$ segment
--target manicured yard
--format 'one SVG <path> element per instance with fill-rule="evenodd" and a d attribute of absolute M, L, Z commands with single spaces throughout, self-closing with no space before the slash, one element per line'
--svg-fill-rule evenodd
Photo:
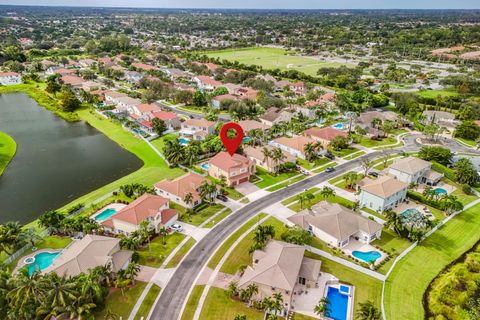
<path fill-rule="evenodd" d="M 392 265 L 395 257 L 409 247 L 412 243 L 405 238 L 401 238 L 395 234 L 392 230 L 388 229 L 385 227 L 382 232 L 381 239 L 373 241 L 372 245 L 378 246 L 385 250 L 391 255 L 391 259 L 385 263 L 382 267 L 380 267 L 377 271 L 383 274 L 386 274 Z"/>
<path fill-rule="evenodd" d="M 244 195 L 232 187 L 224 187 L 226 188 L 222 188 L 227 192 L 227 197 L 228 197 L 234 200 L 238 200 L 244 197 Z M 210 176 L 207 177 L 207 178 L 216 183 L 220 183 L 220 181 Z"/>
<path fill-rule="evenodd" d="M 352 154 L 352 153 L 361 151 L 353 147 L 349 147 L 338 151 L 330 148 L 329 151 L 334 155 L 337 157 L 338 157 L 342 158 Z"/>
<path fill-rule="evenodd" d="M 198 211 L 196 213 L 192 214 L 188 217 L 186 215 L 182 215 L 181 219 L 180 220 L 192 225 L 198 226 L 204 222 L 206 220 L 215 214 L 219 211 L 224 208 L 224 206 L 220 204 L 215 203 L 211 204 L 207 203 L 203 203 L 198 207 Z"/>
<path fill-rule="evenodd" d="M 155 147 L 157 150 L 163 154 L 163 148 L 165 145 L 167 141 L 171 141 L 176 139 L 178 138 L 178 134 L 170 133 L 163 136 L 150 141 Z"/>
<path fill-rule="evenodd" d="M 220 272 L 231 274 L 235 274 L 238 270 L 240 266 L 245 265 L 252 265 L 251 256 L 249 252 L 250 247 L 252 246 L 254 242 L 253 239 L 254 231 L 251 231 L 246 237 L 241 240 L 226 260 L 220 269 Z M 262 223 L 262 225 L 272 225 L 275 230 L 275 239 L 280 240 L 280 236 L 286 229 L 283 222 L 273 217 L 271 217 Z"/>
<path fill-rule="evenodd" d="M 282 173 L 279 174 L 275 176 L 271 174 L 262 168 L 261 168 L 257 166 L 256 170 L 256 174 L 259 178 L 263 179 L 262 180 L 254 184 L 258 187 L 262 189 L 290 178 L 299 174 L 297 171 Z"/>
<path fill-rule="evenodd" d="M 477 145 L 477 143 L 475 141 L 471 140 L 458 137 L 456 138 L 455 139 L 471 147 L 476 147 Z"/>
<path fill-rule="evenodd" d="M 297 202 L 289 206 L 290 209 L 294 211 L 299 212 L 306 208 L 310 205 L 313 205 L 321 201 L 325 200 L 331 203 L 337 203 L 343 206 L 348 208 L 352 208 L 354 204 L 353 202 L 337 195 L 325 199 L 325 198 L 318 193 L 319 194 L 316 194 L 314 199 L 313 199 L 309 202 L 304 203 L 303 208 L 302 207 L 300 202 Z"/>
<path fill-rule="evenodd" d="M 397 141 L 394 137 L 390 136 L 389 137 L 379 140 L 371 139 L 366 137 L 362 137 L 359 143 L 360 145 L 365 147 L 370 148 L 388 145 L 392 145 L 397 143 Z M 361 138 L 357 135 L 354 135 L 358 138 Z"/>
<path fill-rule="evenodd" d="M 161 290 L 161 288 L 155 284 L 152 285 L 152 286 L 145 297 L 140 307 L 135 316 L 134 320 L 140 320 L 143 316 L 145 320 L 146 319 L 155 301 Z"/>
<path fill-rule="evenodd" d="M 186 236 L 183 234 L 176 232 L 170 234 L 165 237 L 165 245 L 161 242 L 163 241 L 162 237 L 157 237 L 153 240 L 152 240 L 150 245 L 147 244 L 142 250 L 138 252 L 140 257 L 138 262 L 139 264 L 157 268 L 161 266 L 166 257 L 175 249 Z"/>
<path fill-rule="evenodd" d="M 442 89 L 440 90 L 427 90 L 419 91 L 417 94 L 422 97 L 427 98 L 437 98 L 438 96 L 445 97 L 454 97 L 458 96 L 458 93 L 453 89 Z"/>
<path fill-rule="evenodd" d="M 123 319 L 127 319 L 136 302 L 148 283 L 136 281 L 135 286 L 129 287 L 124 290 L 124 294 L 123 296 L 121 290 L 117 289 L 109 294 L 106 299 L 105 308 L 100 312 L 95 315 L 95 319 L 102 320 L 104 319 L 107 312 L 109 310 L 116 314 L 118 317 L 122 317 Z"/>
<path fill-rule="evenodd" d="M 316 320 L 317 318 L 312 317 L 302 314 L 298 313 L 294 313 L 292 319 L 293 320 Z"/>
<path fill-rule="evenodd" d="M 375 304 L 377 308 L 380 308 L 381 300 L 382 282 L 371 277 L 325 258 L 306 251 L 305 256 L 322 261 L 321 271 L 332 274 L 340 280 L 340 282 L 350 284 L 355 286 L 354 307 L 354 313 L 359 309 L 359 304 L 369 300 Z M 404 319 L 411 319 L 409 318 L 401 318 Z"/>
<path fill-rule="evenodd" d="M 181 320 L 189 320 L 193 319 L 195 312 L 197 306 L 201 296 L 205 287 L 205 285 L 195 285 L 189 297 L 188 298 L 187 303 L 184 310 L 182 315 Z"/>
<path fill-rule="evenodd" d="M 359 151 L 361 152 L 357 152 L 343 158 L 346 160 L 351 160 L 361 156 L 365 154 L 367 152 L 363 151 Z"/>
<path fill-rule="evenodd" d="M 193 246 L 196 242 L 194 238 L 189 238 L 186 243 L 182 246 L 172 258 L 166 265 L 165 268 L 172 268 L 176 267 L 187 253 Z"/>
<path fill-rule="evenodd" d="M 1 132 L 0 133 L 0 177 L 14 156 L 16 152 L 16 143 L 13 138 L 5 133 Z"/>
<path fill-rule="evenodd" d="M 298 200 L 298 196 L 303 195 L 310 193 L 312 193 L 312 194 L 316 192 L 321 189 L 314 187 L 309 189 L 308 190 L 297 195 L 284 200 L 281 202 L 283 205 L 287 205 Z"/>
<path fill-rule="evenodd" d="M 252 218 L 231 235 L 218 249 L 209 261 L 208 266 L 209 268 L 214 269 L 225 254 L 225 253 L 232 245 L 236 241 L 238 237 L 244 233 L 251 227 L 260 221 L 260 220 L 267 215 L 264 213 L 262 213 L 257 216 Z"/>
<path fill-rule="evenodd" d="M 331 161 L 331 160 L 327 158 L 321 157 L 322 158 L 315 159 L 315 161 L 314 162 L 310 162 L 306 160 L 298 158 L 297 161 L 298 165 L 308 170 L 310 170 L 326 164 L 327 163 Z"/>
<path fill-rule="evenodd" d="M 233 212 L 232 211 L 232 210 L 228 208 L 220 213 L 211 221 L 202 227 L 207 228 L 211 228 L 222 221 L 224 219 Z"/>
<path fill-rule="evenodd" d="M 264 320 L 264 312 L 248 307 L 246 303 L 229 298 L 225 290 L 211 286 L 206 298 L 200 315 L 200 319 L 205 320 L 220 320 L 222 319 L 227 320 L 234 319 L 237 314 L 246 315 L 248 320 Z"/>
<path fill-rule="evenodd" d="M 385 285 L 385 307 L 387 319 L 391 320 L 402 319 L 410 319 L 415 320 L 424 318 L 424 310 L 422 304 L 422 297 L 428 285 L 437 274 L 447 265 L 473 246 L 480 238 L 480 233 L 477 227 L 480 223 L 480 205 L 477 205 L 462 213 L 450 221 L 399 261 L 395 267 Z"/>
<path fill-rule="evenodd" d="M 301 175 L 299 176 L 298 176 L 289 180 L 274 186 L 267 189 L 265 190 L 271 192 L 272 192 L 280 189 L 295 183 L 306 178 L 306 176 L 305 175 Z"/>

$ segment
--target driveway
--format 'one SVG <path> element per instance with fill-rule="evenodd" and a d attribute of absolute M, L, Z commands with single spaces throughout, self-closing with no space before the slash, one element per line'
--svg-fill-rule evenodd
<path fill-rule="evenodd" d="M 235 187 L 235 189 L 244 195 L 248 195 L 260 190 L 259 188 L 252 183 L 250 182 L 245 182 Z"/>

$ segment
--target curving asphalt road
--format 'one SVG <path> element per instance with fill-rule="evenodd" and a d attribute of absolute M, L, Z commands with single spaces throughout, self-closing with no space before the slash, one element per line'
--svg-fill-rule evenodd
<path fill-rule="evenodd" d="M 181 309 L 190 289 L 203 267 L 208 261 L 219 245 L 243 224 L 265 208 L 273 204 L 320 183 L 328 180 L 338 175 L 349 171 L 360 165 L 360 159 L 368 157 L 373 159 L 384 156 L 383 151 L 376 151 L 342 164 L 335 167 L 336 171 L 332 173 L 323 172 L 314 176 L 305 179 L 285 188 L 269 194 L 266 196 L 250 203 L 233 213 L 216 226 L 213 232 L 209 232 L 188 254 L 175 271 L 171 279 L 165 288 L 162 289 L 160 297 L 156 303 L 149 319 L 160 320 L 171 320 L 181 318 Z M 404 138 L 405 146 L 401 148 L 389 149 L 385 151 L 391 154 L 395 153 L 417 151 L 422 145 L 414 141 L 417 135 L 409 135 Z M 455 152 L 473 151 L 455 142 L 452 142 L 447 146 Z"/>

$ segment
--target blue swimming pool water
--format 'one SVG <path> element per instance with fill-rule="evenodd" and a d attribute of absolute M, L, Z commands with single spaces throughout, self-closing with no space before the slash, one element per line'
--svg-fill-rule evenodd
<path fill-rule="evenodd" d="M 204 170 L 207 171 L 209 170 L 209 163 L 204 163 L 199 166 Z"/>
<path fill-rule="evenodd" d="M 447 190 L 446 190 L 442 188 L 438 188 L 434 189 L 435 194 L 440 194 L 444 195 L 442 194 L 447 194 Z"/>
<path fill-rule="evenodd" d="M 350 287 L 348 286 L 340 285 L 340 292 L 342 293 L 346 293 L 347 295 L 350 291 Z"/>
<path fill-rule="evenodd" d="M 346 127 L 345 126 L 343 123 L 337 123 L 333 125 L 333 128 L 337 129 L 342 130 Z"/>
<path fill-rule="evenodd" d="M 96 222 L 101 222 L 106 220 L 112 216 L 117 213 L 117 210 L 112 208 L 109 208 L 103 211 L 94 218 Z"/>
<path fill-rule="evenodd" d="M 369 263 L 376 260 L 381 257 L 381 254 L 377 251 L 361 252 L 363 251 L 353 251 L 352 254 L 353 256 L 366 262 Z"/>
<path fill-rule="evenodd" d="M 188 140 L 184 138 L 179 138 L 179 140 L 180 144 L 184 145 L 188 145 L 189 144 L 189 140 Z"/>
<path fill-rule="evenodd" d="M 27 265 L 29 275 L 32 275 L 34 271 L 41 271 L 45 269 L 51 265 L 55 259 L 59 256 L 60 252 L 52 253 L 47 252 L 44 252 L 37 254 L 33 257 L 35 257 L 35 261 L 31 264 Z"/>
<path fill-rule="evenodd" d="M 329 312 L 328 317 L 335 320 L 346 320 L 347 318 L 348 304 L 349 296 L 340 292 L 338 288 L 329 287 L 327 293 L 327 298 L 329 302 Z"/>
<path fill-rule="evenodd" d="M 251 139 L 248 137 L 244 137 L 242 140 L 243 143 L 248 143 Z"/>

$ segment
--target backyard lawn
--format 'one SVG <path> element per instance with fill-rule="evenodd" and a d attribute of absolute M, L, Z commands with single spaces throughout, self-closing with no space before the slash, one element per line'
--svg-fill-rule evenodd
<path fill-rule="evenodd" d="M 157 150 L 163 154 L 163 148 L 165 145 L 167 141 L 171 141 L 176 139 L 178 138 L 178 134 L 170 133 L 163 136 L 150 141 L 151 144 L 154 145 Z"/>
<path fill-rule="evenodd" d="M 182 315 L 181 320 L 189 320 L 193 319 L 197 305 L 204 290 L 205 286 L 206 285 L 195 285 L 189 297 L 188 298 L 187 303 L 184 310 Z"/>
<path fill-rule="evenodd" d="M 161 290 L 161 288 L 155 284 L 152 285 L 152 286 L 145 297 L 142 303 L 135 316 L 134 320 L 140 320 L 143 316 L 143 319 L 146 319 L 155 301 Z"/>
<path fill-rule="evenodd" d="M 480 205 L 476 205 L 455 217 L 423 242 L 398 262 L 387 281 L 385 285 L 385 307 L 387 320 L 405 319 L 418 320 L 424 319 L 424 310 L 422 304 L 422 297 L 428 285 L 443 268 L 473 246 L 480 238 L 479 226 L 480 222 Z"/>
<path fill-rule="evenodd" d="M 257 166 L 256 171 L 256 176 L 257 176 L 262 179 L 262 180 L 254 184 L 258 187 L 262 189 L 285 180 L 289 178 L 293 177 L 299 174 L 299 172 L 295 171 L 291 172 L 281 173 L 275 176 L 271 174 L 264 169 L 260 167 Z"/>
<path fill-rule="evenodd" d="M 12 137 L 0 131 L 0 177 L 14 156 L 16 152 L 16 143 Z"/>
<path fill-rule="evenodd" d="M 234 300 L 229 298 L 225 290 L 211 286 L 206 298 L 199 319 L 206 320 L 234 319 L 236 315 L 246 315 L 248 320 L 264 320 L 264 312 L 248 307 L 246 303 Z"/>
<path fill-rule="evenodd" d="M 179 245 L 186 236 L 183 234 L 175 232 L 168 235 L 163 239 L 163 237 L 157 237 L 150 242 L 152 243 L 146 245 L 142 250 L 138 251 L 139 255 L 139 259 L 138 264 L 157 268 L 161 266 L 166 257 Z M 163 244 L 163 240 L 165 240 L 165 245 Z"/>
<path fill-rule="evenodd" d="M 122 290 L 116 289 L 108 295 L 105 304 L 105 308 L 100 312 L 95 315 L 95 319 L 102 320 L 104 319 L 107 312 L 109 310 L 117 315 L 117 317 L 121 317 L 127 320 L 136 302 L 145 288 L 148 283 L 136 281 L 135 286 L 129 287 L 124 290 L 124 296 L 121 291 Z"/>
<path fill-rule="evenodd" d="M 386 262 L 383 266 L 378 269 L 377 271 L 383 274 L 386 274 L 392 265 L 394 260 L 396 256 L 408 248 L 413 243 L 406 239 L 398 236 L 391 230 L 385 227 L 382 231 L 381 239 L 375 240 L 372 244 L 380 247 L 386 251 L 391 255 L 390 260 Z"/>

